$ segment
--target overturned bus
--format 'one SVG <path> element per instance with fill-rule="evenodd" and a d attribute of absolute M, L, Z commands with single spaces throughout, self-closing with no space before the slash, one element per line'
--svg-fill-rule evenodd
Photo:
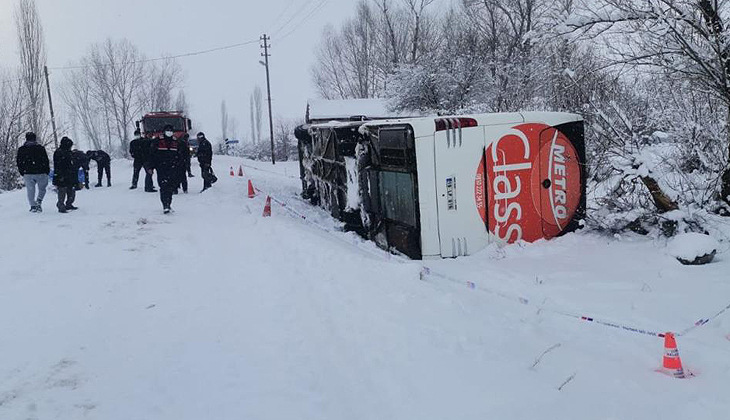
<path fill-rule="evenodd" d="M 509 243 L 552 238 L 576 229 L 585 215 L 586 183 L 583 120 L 579 115 L 564 113 L 526 112 L 450 117 L 434 117 L 361 121 L 336 121 L 299 126 L 295 133 L 299 141 L 303 196 L 330 211 L 332 215 L 345 223 L 345 227 L 373 240 L 382 248 L 402 253 L 412 258 L 447 258 L 474 254 L 492 242 Z"/>

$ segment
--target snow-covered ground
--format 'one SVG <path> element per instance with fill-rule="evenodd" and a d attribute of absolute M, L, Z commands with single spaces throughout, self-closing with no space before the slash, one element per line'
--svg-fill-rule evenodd
<path fill-rule="evenodd" d="M 114 161 L 114 187 L 79 192 L 76 213 L 56 214 L 50 190 L 43 215 L 29 214 L 23 191 L 0 196 L 0 419 L 218 420 L 229 419 L 727 419 L 730 411 L 730 313 L 723 313 L 706 324 L 690 329 L 697 320 L 711 317 L 730 304 L 730 254 L 724 241 L 713 265 L 684 267 L 667 254 L 664 241 L 635 237 L 611 238 L 582 233 L 531 245 L 488 249 L 474 257 L 421 263 L 392 257 L 352 234 L 340 232 L 331 217 L 297 199 L 299 184 L 297 163 L 269 164 L 246 162 L 246 171 L 257 187 L 275 196 L 272 218 L 261 218 L 265 196 L 246 199 L 246 179 L 228 176 L 229 166 L 239 167 L 240 159 L 215 157 L 219 183 L 202 195 L 199 175 L 191 180 L 191 194 L 174 196 L 174 215 L 163 216 L 157 195 L 128 190 L 131 163 Z M 664 349 L 660 338 L 579 320 L 576 315 L 590 316 L 602 322 L 660 332 L 677 331 L 680 356 L 693 377 L 682 381 L 657 372 Z"/>

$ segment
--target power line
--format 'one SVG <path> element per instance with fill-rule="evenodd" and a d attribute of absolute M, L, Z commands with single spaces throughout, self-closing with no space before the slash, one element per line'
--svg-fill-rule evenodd
<path fill-rule="evenodd" d="M 247 41 L 215 48 L 191 52 L 170 56 L 165 56 L 161 57 L 130 61 L 131 62 L 116 64 L 101 64 L 104 66 L 125 65 L 142 63 L 151 62 L 174 59 L 201 55 L 219 51 L 227 50 L 258 43 L 259 39 L 255 39 Z M 56 70 L 68 70 L 89 68 L 95 66 L 85 65 L 79 66 L 49 67 L 49 69 Z"/>
<path fill-rule="evenodd" d="M 298 16 L 305 10 L 307 6 L 311 4 L 311 1 L 305 1 L 302 5 L 288 20 L 272 33 L 272 37 L 275 36 L 288 25 Z"/>
<path fill-rule="evenodd" d="M 282 18 L 295 2 L 297 0 L 291 0 L 287 5 L 271 24 L 269 28 L 270 33 L 272 31 L 271 30 L 274 26 L 278 24 L 281 18 Z"/>
<path fill-rule="evenodd" d="M 300 28 L 304 24 L 327 4 L 330 0 L 323 0 L 308 14 L 295 26 L 289 31 L 285 34 L 278 39 L 283 40 Z"/>
<path fill-rule="evenodd" d="M 130 61 L 130 62 L 114 64 L 101 64 L 101 66 L 107 67 L 117 65 L 126 65 L 161 61 L 202 55 L 220 51 L 232 49 L 258 43 L 260 39 L 252 39 L 247 41 L 219 47 L 167 56 Z M 298 29 L 327 4 L 330 0 L 323 0 L 302 19 L 293 28 L 283 35 L 281 39 L 288 37 Z M 286 28 L 307 6 L 311 4 L 311 1 L 305 1 L 295 13 L 274 32 L 275 34 Z M 66 66 L 48 67 L 49 70 L 74 70 L 95 67 L 91 65 L 78 65 L 76 66 Z M 292 0 L 284 10 L 274 22 L 275 23 L 282 18 L 295 2 Z M 23 78 L 17 78 L 0 81 L 3 84 L 9 83 L 22 82 Z"/>

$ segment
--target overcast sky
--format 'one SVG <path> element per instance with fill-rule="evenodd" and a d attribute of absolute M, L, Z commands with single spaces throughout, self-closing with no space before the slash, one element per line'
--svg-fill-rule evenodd
<path fill-rule="evenodd" d="M 148 57 L 172 55 L 218 47 L 257 38 L 265 32 L 271 34 L 273 47 L 271 61 L 274 115 L 289 118 L 303 118 L 307 99 L 316 95 L 309 77 L 314 51 L 324 27 L 329 23 L 336 24 L 354 14 L 355 0 L 137 0 L 36 0 L 42 20 L 48 52 L 48 67 L 64 66 L 83 56 L 91 44 L 103 41 L 106 37 L 130 39 Z M 186 75 L 185 90 L 189 101 L 195 130 L 202 129 L 212 138 L 218 138 L 220 131 L 220 102 L 225 98 L 231 116 L 237 119 L 239 137 L 249 135 L 248 97 L 256 83 L 265 89 L 265 70 L 258 62 L 261 57 L 258 45 L 254 45 L 193 57 L 178 59 Z M 0 69 L 17 67 L 17 46 L 13 16 L 16 0 L 0 0 Z M 55 70 L 52 76 L 52 87 L 64 78 L 63 71 Z M 323 1 L 327 3 L 305 23 L 301 21 Z M 289 37 L 282 37 L 299 25 Z"/>

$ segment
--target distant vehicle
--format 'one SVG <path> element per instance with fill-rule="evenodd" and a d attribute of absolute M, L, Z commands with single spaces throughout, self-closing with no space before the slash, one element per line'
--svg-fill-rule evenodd
<path fill-rule="evenodd" d="M 192 123 L 190 119 L 186 117 L 184 113 L 180 111 L 164 111 L 149 113 L 143 116 L 142 120 L 136 122 L 136 127 L 141 130 L 143 136 L 151 135 L 152 138 L 159 138 L 163 137 L 164 127 L 169 124 L 172 125 L 175 138 L 181 138 L 192 129 Z M 191 146 L 193 138 L 191 138 Z M 195 149 L 197 152 L 197 145 Z"/>

